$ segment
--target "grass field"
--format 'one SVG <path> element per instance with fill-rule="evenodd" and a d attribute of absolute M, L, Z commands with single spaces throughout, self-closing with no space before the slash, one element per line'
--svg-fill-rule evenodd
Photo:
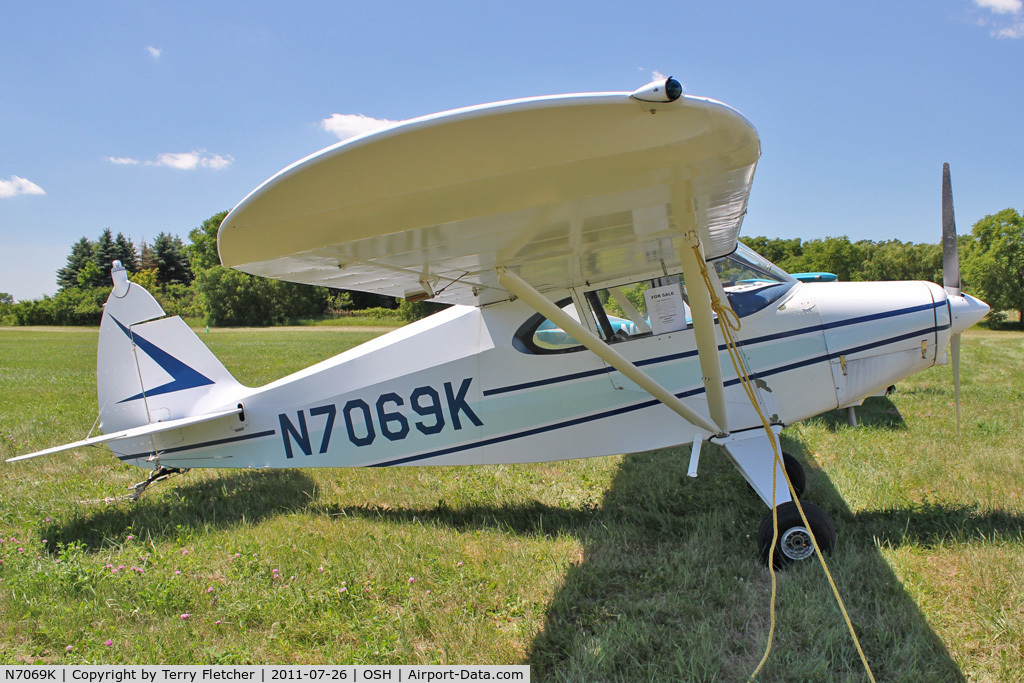
<path fill-rule="evenodd" d="M 686 478 L 688 448 L 548 464 L 457 468 L 193 472 L 154 486 L 138 504 L 96 502 L 143 478 L 143 471 L 117 462 L 105 449 L 88 449 L 0 467 L 0 663 L 529 663 L 538 681 L 743 681 L 764 652 L 769 622 L 770 574 L 756 561 L 755 532 L 765 510 L 719 453 L 709 447 L 702 457 L 700 478 Z M 957 446 L 949 368 L 939 367 L 905 381 L 890 398 L 872 399 L 859 413 L 863 427 L 851 430 L 838 412 L 786 429 L 783 444 L 808 468 L 808 499 L 826 509 L 836 523 L 840 541 L 829 562 L 878 681 L 1024 681 L 1024 334 L 972 331 L 965 335 L 963 355 L 963 448 Z M 54 330 L 0 330 L 0 458 L 84 437 L 95 418 L 95 329 Z M 779 575 L 778 634 L 761 681 L 858 681 L 867 680 L 819 566 L 813 562 Z M 202 338 L 243 383 L 260 384 L 339 352 L 377 333 L 316 330 L 213 331 Z"/>

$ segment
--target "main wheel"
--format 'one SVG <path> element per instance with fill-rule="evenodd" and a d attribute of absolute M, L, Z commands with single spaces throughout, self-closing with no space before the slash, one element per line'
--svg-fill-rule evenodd
<path fill-rule="evenodd" d="M 810 559 L 814 554 L 814 544 L 794 502 L 787 502 L 777 507 L 779 535 L 775 545 L 774 565 L 777 570 L 793 563 Z M 801 503 L 819 550 L 829 552 L 834 548 L 836 541 L 836 533 L 833 523 L 823 510 L 811 503 Z M 762 562 L 768 563 L 773 537 L 773 518 L 770 512 L 760 524 L 757 538 L 759 551 Z"/>

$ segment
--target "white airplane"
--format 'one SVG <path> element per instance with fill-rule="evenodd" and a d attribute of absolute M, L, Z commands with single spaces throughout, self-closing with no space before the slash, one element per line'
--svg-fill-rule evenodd
<path fill-rule="evenodd" d="M 951 340 L 956 374 L 959 334 L 985 315 L 989 306 L 960 292 L 948 168 L 944 172 L 945 288 L 928 282 L 802 284 L 737 241 L 761 147 L 755 129 L 740 113 L 715 100 L 684 96 L 677 80 L 667 78 L 632 92 L 578 94 L 499 102 L 427 116 L 334 145 L 283 169 L 244 199 L 223 220 L 217 241 L 222 264 L 257 276 L 455 304 L 448 309 L 260 388 L 240 385 L 179 317 L 171 317 L 116 263 L 100 329 L 97 382 L 102 435 L 11 459 L 22 459 L 105 442 L 119 459 L 153 471 L 134 491 L 187 468 L 367 467 L 520 463 L 600 456 L 691 444 L 690 473 L 695 476 L 701 443 L 718 443 L 765 504 L 778 506 L 779 534 L 774 537 L 771 512 L 761 524 L 758 542 L 763 559 L 774 543 L 779 564 L 808 559 L 815 547 L 786 487 L 782 459 L 799 496 L 804 477 L 795 458 L 776 458 L 780 429 L 825 411 L 851 406 L 918 371 L 946 361 Z M 804 502 L 809 525 L 822 551 L 835 543 L 835 530 L 823 510 Z M 736 338 L 732 357 L 724 333 Z M 750 396 L 740 377 L 749 372 Z"/>

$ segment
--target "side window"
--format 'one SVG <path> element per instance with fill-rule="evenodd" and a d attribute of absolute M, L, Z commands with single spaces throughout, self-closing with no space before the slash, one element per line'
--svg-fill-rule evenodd
<path fill-rule="evenodd" d="M 608 343 L 617 343 L 687 328 L 692 323 L 680 275 L 666 277 L 584 292 L 586 303 L 593 314 L 599 337 Z M 537 313 L 525 321 L 513 335 L 513 347 L 522 353 L 537 354 L 552 354 L 574 352 L 586 349 L 581 343 L 552 321 Z M 579 322 L 579 315 L 572 298 L 565 298 L 555 303 L 567 314 Z"/>
<path fill-rule="evenodd" d="M 671 276 L 586 292 L 586 298 L 594 312 L 603 339 L 612 343 L 684 329 L 689 325 L 691 320 L 680 276 Z"/>
<path fill-rule="evenodd" d="M 585 348 L 582 344 L 559 327 L 539 313 L 529 318 L 517 331 L 513 338 L 513 346 L 521 352 L 535 354 L 549 354 L 579 351 Z M 560 308 L 574 319 L 578 320 L 578 315 L 575 304 L 570 297 L 556 302 Z"/>

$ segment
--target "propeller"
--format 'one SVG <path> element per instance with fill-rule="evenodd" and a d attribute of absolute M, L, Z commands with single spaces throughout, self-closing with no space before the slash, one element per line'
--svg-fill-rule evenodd
<path fill-rule="evenodd" d="M 961 296 L 961 285 L 957 236 L 956 232 L 949 163 L 943 163 L 942 193 L 943 282 L 947 296 Z M 956 331 L 951 337 L 950 351 L 952 366 L 958 442 L 960 438 L 961 424 L 960 387 L 959 377 L 961 333 Z"/>

